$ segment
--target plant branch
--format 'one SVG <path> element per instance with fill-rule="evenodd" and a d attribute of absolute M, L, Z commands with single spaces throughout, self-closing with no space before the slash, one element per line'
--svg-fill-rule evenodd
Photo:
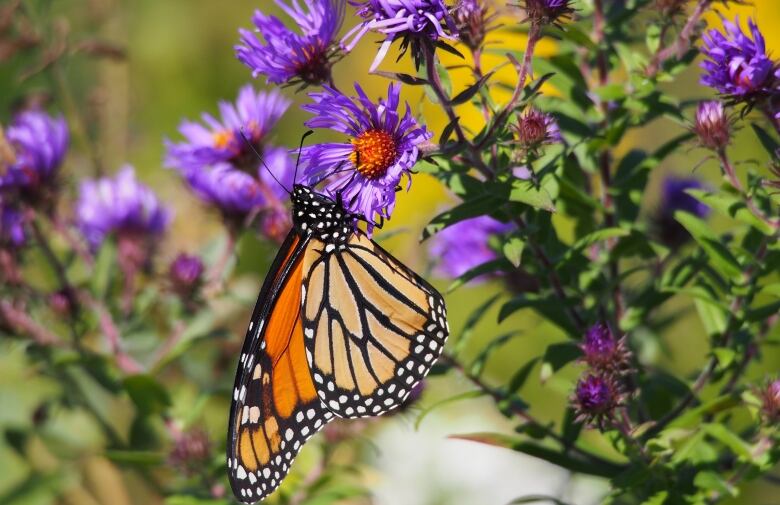
<path fill-rule="evenodd" d="M 38 323 L 24 311 L 17 308 L 9 300 L 0 300 L 0 316 L 12 330 L 28 335 L 31 338 L 39 345 L 44 346 L 65 347 L 65 342 L 58 336 Z"/>
<path fill-rule="evenodd" d="M 674 43 L 666 47 L 660 47 L 652 59 L 645 71 L 646 75 L 651 78 L 656 76 L 666 61 L 674 57 L 680 59 L 691 46 L 691 40 L 695 30 L 704 13 L 708 10 L 714 0 L 699 0 L 697 4 Z"/>
<path fill-rule="evenodd" d="M 758 207 L 753 198 L 745 189 L 736 174 L 736 172 L 727 155 L 725 149 L 720 149 L 717 153 L 720 162 L 724 172 L 729 182 L 740 194 L 745 201 L 745 203 L 753 215 L 765 223 L 771 228 L 776 231 L 780 230 L 780 219 L 773 219 L 769 217 Z"/>

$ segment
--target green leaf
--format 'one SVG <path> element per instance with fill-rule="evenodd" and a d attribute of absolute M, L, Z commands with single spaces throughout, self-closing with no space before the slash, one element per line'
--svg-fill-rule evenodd
<path fill-rule="evenodd" d="M 532 207 L 550 212 L 556 212 L 552 196 L 544 187 L 537 188 L 533 182 L 519 179 L 514 179 L 509 197 L 509 201 L 523 203 Z"/>
<path fill-rule="evenodd" d="M 127 377 L 123 383 L 126 390 L 141 416 L 152 414 L 158 414 L 163 412 L 171 405 L 171 401 L 165 388 L 149 375 L 142 374 L 138 374 Z"/>
<path fill-rule="evenodd" d="M 575 344 L 571 342 L 554 343 L 548 346 L 542 359 L 543 364 L 540 373 L 541 379 L 543 382 L 567 364 L 575 360 L 582 355 L 581 349 Z"/>
<path fill-rule="evenodd" d="M 515 505 L 535 503 L 544 502 L 549 502 L 555 505 L 568 505 L 567 502 L 562 501 L 554 497 L 545 495 L 529 495 L 517 498 L 508 503 L 507 505 Z"/>
<path fill-rule="evenodd" d="M 472 312 L 466 321 L 459 337 L 452 347 L 454 356 L 459 355 L 460 351 L 463 349 L 473 333 L 475 328 L 490 308 L 502 295 L 500 292 L 484 302 L 472 311 Z"/>
<path fill-rule="evenodd" d="M 521 331 L 512 331 L 500 335 L 492 339 L 479 353 L 470 366 L 469 372 L 471 376 L 479 377 L 483 371 L 487 361 L 493 352 L 505 344 L 514 337 L 520 335 Z"/>
<path fill-rule="evenodd" d="M 516 437 L 495 433 L 472 433 L 473 434 L 450 435 L 450 439 L 465 440 L 505 448 L 533 456 L 574 472 L 590 475 L 611 478 L 623 471 L 623 467 L 607 461 L 581 457 L 573 453 L 563 453 L 534 442 L 525 441 Z"/>
<path fill-rule="evenodd" d="M 375 71 L 374 74 L 379 75 L 392 80 L 397 80 L 405 84 L 412 85 L 425 85 L 429 84 L 428 80 L 418 77 L 410 75 L 405 73 L 401 73 L 381 71 Z"/>
<path fill-rule="evenodd" d="M 518 267 L 521 263 L 523 250 L 525 246 L 525 242 L 517 236 L 512 236 L 507 239 L 503 246 L 503 251 L 504 255 L 514 267 Z"/>
<path fill-rule="evenodd" d="M 770 236 L 774 233 L 774 229 L 764 221 L 752 213 L 747 207 L 744 201 L 737 195 L 727 192 L 722 191 L 717 193 L 712 193 L 701 190 L 690 189 L 685 191 L 707 205 L 730 217 L 755 228 L 765 235 Z"/>
<path fill-rule="evenodd" d="M 740 284 L 744 281 L 744 277 L 742 269 L 739 263 L 728 248 L 717 239 L 711 229 L 704 221 L 689 213 L 678 211 L 675 214 L 675 219 L 686 228 L 686 229 L 712 260 L 712 265 L 718 272 L 727 277 Z"/>
<path fill-rule="evenodd" d="M 158 451 L 119 450 L 107 450 L 104 455 L 112 461 L 123 464 L 141 466 L 158 466 L 164 463 L 166 458 L 166 454 Z"/>
<path fill-rule="evenodd" d="M 166 498 L 164 502 L 165 505 L 229 505 L 233 503 L 233 500 L 225 498 L 221 499 L 202 498 L 188 495 L 174 495 Z"/>
<path fill-rule="evenodd" d="M 492 76 L 494 72 L 490 72 L 483 76 L 477 81 L 450 100 L 451 105 L 459 105 L 467 102 L 476 95 L 479 91 L 484 85 Z"/>
<path fill-rule="evenodd" d="M 415 422 L 415 430 L 418 430 L 423 420 L 434 411 L 444 406 L 464 400 L 478 398 L 488 393 L 486 393 L 480 390 L 472 390 L 450 397 L 446 398 L 422 410 L 417 418 Z"/>
<path fill-rule="evenodd" d="M 499 271 L 509 271 L 512 267 L 505 259 L 501 258 L 489 261 L 470 269 L 453 281 L 447 289 L 447 293 L 450 293 L 461 287 L 470 281 L 478 277 L 489 274 L 495 273 Z"/>
<path fill-rule="evenodd" d="M 423 241 L 447 227 L 464 220 L 492 213 L 500 208 L 503 203 L 500 199 L 492 195 L 485 194 L 466 201 L 436 216 L 425 228 L 422 235 L 421 241 Z"/>
<path fill-rule="evenodd" d="M 717 440 L 728 448 L 743 461 L 749 461 L 751 458 L 751 449 L 749 444 L 727 428 L 724 424 L 709 423 L 702 426 L 702 430 L 708 435 Z"/>
<path fill-rule="evenodd" d="M 604 101 L 617 101 L 622 99 L 626 97 L 626 90 L 624 84 L 609 84 L 596 88 L 594 91 L 599 98 Z"/>
<path fill-rule="evenodd" d="M 510 395 L 518 392 L 523 386 L 527 380 L 533 368 L 540 358 L 538 357 L 532 359 L 515 372 L 515 373 L 510 380 L 507 386 L 507 391 Z"/>
<path fill-rule="evenodd" d="M 756 123 L 751 123 L 751 126 L 759 139 L 762 145 L 769 155 L 771 157 L 776 156 L 776 152 L 780 149 L 780 144 L 765 130 Z"/>
<path fill-rule="evenodd" d="M 648 499 L 644 501 L 641 505 L 662 505 L 665 503 L 668 496 L 668 491 L 660 491 L 655 494 Z"/>
<path fill-rule="evenodd" d="M 705 301 L 700 298 L 695 298 L 693 301 L 698 314 L 707 334 L 710 336 L 722 335 L 726 330 L 728 317 L 726 312 L 714 303 L 709 301 Z"/>
<path fill-rule="evenodd" d="M 524 293 L 510 300 L 503 305 L 499 312 L 499 323 L 511 315 L 519 310 L 526 308 L 532 308 L 543 317 L 563 330 L 570 336 L 574 338 L 578 338 L 580 332 L 572 323 L 569 315 L 565 309 L 566 306 L 572 306 L 578 301 L 574 299 L 562 300 L 556 296 L 542 296 L 532 293 Z"/>
<path fill-rule="evenodd" d="M 720 475 L 716 472 L 707 470 L 703 470 L 696 474 L 693 481 L 695 486 L 708 492 L 706 494 L 716 493 L 721 496 L 726 495 L 736 497 L 738 493 L 736 488 Z"/>
<path fill-rule="evenodd" d="M 104 241 L 99 250 L 95 261 L 91 283 L 92 292 L 96 298 L 103 299 L 107 296 L 113 274 L 116 270 L 115 264 L 116 256 L 116 248 L 111 240 Z"/>

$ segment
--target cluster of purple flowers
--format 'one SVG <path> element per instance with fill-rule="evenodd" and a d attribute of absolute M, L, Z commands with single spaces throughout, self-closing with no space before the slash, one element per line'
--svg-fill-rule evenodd
<path fill-rule="evenodd" d="M 230 225 L 240 225 L 248 217 L 260 213 L 265 223 L 268 214 L 276 216 L 284 198 L 293 181 L 293 164 L 287 149 L 268 144 L 267 137 L 291 103 L 277 91 L 258 92 L 248 85 L 240 90 L 236 103 L 220 102 L 220 120 L 209 114 L 203 114 L 202 123 L 184 121 L 178 129 L 186 141 L 178 143 L 166 142 L 167 152 L 166 165 L 177 170 L 200 199 L 219 210 Z M 279 235 L 268 227 L 268 234 L 275 238 Z"/>
<path fill-rule="evenodd" d="M 601 427 L 612 417 L 614 410 L 624 402 L 625 398 L 624 376 L 629 368 L 631 356 L 626 346 L 625 338 L 616 339 L 610 328 L 604 323 L 597 323 L 587 331 L 580 346 L 583 354 L 582 360 L 588 367 L 578 382 L 572 399 L 579 421 Z"/>

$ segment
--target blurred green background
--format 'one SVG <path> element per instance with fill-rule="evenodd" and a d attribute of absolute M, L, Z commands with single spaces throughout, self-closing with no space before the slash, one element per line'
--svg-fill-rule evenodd
<path fill-rule="evenodd" d="M 279 12 L 269 1 L 164 0 L 56 0 L 23 2 L 51 45 L 61 37 L 107 41 L 126 50 L 125 60 L 98 59 L 77 55 L 54 63 L 52 67 L 20 82 L 17 76 L 35 68 L 35 60 L 18 55 L 0 65 L 0 115 L 6 123 L 13 105 L 29 94 L 50 94 L 74 127 L 70 154 L 64 170 L 72 195 L 79 179 L 95 175 L 87 153 L 94 148 L 108 173 L 126 162 L 133 163 L 144 181 L 175 209 L 176 217 L 158 258 L 161 266 L 181 250 L 199 251 L 222 239 L 224 232 L 217 216 L 206 209 L 186 190 L 176 173 L 162 168 L 164 138 L 178 139 L 177 126 L 183 118 L 195 119 L 203 112 L 215 113 L 218 99 L 233 101 L 240 86 L 251 80 L 250 72 L 232 55 L 239 27 L 250 28 L 253 9 Z M 576 504 L 598 503 L 606 484 L 594 479 L 580 479 L 552 466 L 515 453 L 445 438 L 452 433 L 512 429 L 485 398 L 463 402 L 438 410 L 415 429 L 414 420 L 423 408 L 468 386 L 460 377 L 432 378 L 422 400 L 410 411 L 375 423 L 360 435 L 363 468 L 356 478 L 374 492 L 372 503 L 414 505 L 503 504 L 522 494 L 547 493 Z M 56 482 L 42 482 L 18 504 L 162 504 L 163 496 L 134 472 L 123 471 L 100 452 L 104 441 L 88 416 L 64 410 L 52 413 L 47 428 L 62 445 L 41 451 L 39 460 L 23 461 L 9 448 L 14 440 L 0 445 L 0 497 L 23 482 L 32 467 L 58 476 Z M 180 420 L 194 418 L 219 445 L 224 436 L 228 404 L 201 392 L 214 390 L 213 378 L 224 381 L 216 387 L 230 388 L 231 372 L 218 373 L 202 368 L 220 358 L 228 371 L 233 367 L 257 289 L 274 252 L 273 247 L 247 238 L 240 243 L 235 282 L 231 285 L 236 303 L 219 316 L 233 331 L 217 344 L 204 339 L 185 354 L 181 370 L 160 372 L 173 397 L 173 411 Z M 393 235 L 383 243 L 398 257 L 423 274 L 430 273 L 431 260 L 417 240 L 425 223 L 450 201 L 444 189 L 430 176 L 416 175 L 411 192 L 399 194 L 397 210 L 382 235 Z M 72 386 L 44 378 L 26 359 L 19 345 L 0 343 L 0 429 L 28 424 L 38 404 Z M 484 319 L 472 343 L 471 353 L 508 328 L 520 328 L 523 334 L 490 359 L 486 380 L 501 383 L 553 341 L 564 339 L 558 330 L 530 313 L 521 313 L 497 325 L 493 313 Z M 705 360 L 706 336 L 688 298 L 676 296 L 662 310 L 669 314 L 683 313 L 662 337 L 643 351 L 657 353 L 659 363 L 682 375 L 691 376 Z M 579 367 L 575 363 L 549 381 L 529 380 L 522 394 L 540 419 L 558 423 Z M 334 70 L 337 85 L 345 91 L 356 78 L 374 97 L 383 95 L 387 80 L 366 74 L 376 46 L 369 37 Z M 715 163 L 703 162 L 704 152 L 691 148 L 666 161 L 654 174 L 645 204 L 652 212 L 659 182 L 665 173 L 696 174 L 715 183 L 720 176 Z M 719 9 L 728 16 L 738 12 L 756 18 L 774 52 L 780 52 L 780 11 L 777 0 L 756 0 L 753 5 Z M 503 289 L 498 281 L 456 291 L 447 297 L 452 328 L 456 334 L 473 307 Z M 308 115 L 298 109 L 306 94 L 286 91 L 296 102 L 282 120 L 273 138 L 279 145 L 296 146 Z M 636 134 L 620 149 L 651 148 L 680 133 L 683 127 L 662 119 Z M 445 120 L 419 89 L 406 89 L 405 97 L 435 133 L 439 133 Z M 120 431 L 127 428 L 131 409 L 126 399 L 95 398 L 95 403 Z M 693 68 L 668 87 L 682 100 L 705 97 L 709 91 L 698 85 L 698 70 Z M 778 486 L 755 481 L 734 504 L 777 503 Z M 738 134 L 732 153 L 734 160 L 767 164 L 751 135 Z M 772 350 L 749 374 L 757 379 L 780 369 L 780 353 Z M 502 29 L 491 36 L 497 48 L 522 49 L 522 36 Z M 300 479 L 315 462 L 317 448 L 307 446 L 290 479 Z M 481 126 L 478 112 L 465 105 L 461 112 L 475 130 Z M 484 56 L 486 70 L 505 61 L 500 52 Z M 391 70 L 410 68 L 388 56 L 384 68 Z M 511 66 L 504 67 L 497 76 L 512 84 Z M 542 43 L 541 56 L 555 52 L 554 42 Z M 171 469 L 148 470 L 171 479 Z M 502 16 L 503 24 L 517 23 L 518 17 Z M 555 225 L 565 232 L 568 223 L 556 218 Z M 436 279 L 437 286 L 445 290 L 449 282 Z M 216 357 L 229 348 L 236 354 Z M 499 100 L 504 92 L 496 86 L 494 92 Z M 100 388 L 85 386 L 97 396 Z M 720 23 L 713 14 L 708 21 Z"/>

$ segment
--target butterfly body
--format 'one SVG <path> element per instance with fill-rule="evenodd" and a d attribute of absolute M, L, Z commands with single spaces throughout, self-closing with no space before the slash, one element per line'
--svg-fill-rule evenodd
<path fill-rule="evenodd" d="M 345 210 L 342 204 L 301 185 L 295 185 L 291 194 L 293 227 L 270 269 L 260 293 L 243 346 L 234 387 L 228 433 L 227 458 L 231 487 L 239 500 L 249 503 L 261 500 L 278 487 L 303 443 L 334 417 L 354 418 L 380 415 L 401 405 L 414 386 L 426 375 L 444 347 L 448 332 L 444 302 L 439 292 L 354 227 L 356 216 Z"/>

